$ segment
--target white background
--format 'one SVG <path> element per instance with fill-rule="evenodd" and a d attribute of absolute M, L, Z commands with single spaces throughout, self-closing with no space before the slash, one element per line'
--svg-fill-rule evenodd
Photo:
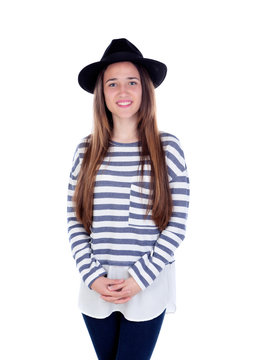
<path fill-rule="evenodd" d="M 186 239 L 177 252 L 177 312 L 166 317 L 152 360 L 172 359 L 176 360 L 255 359 L 255 273 L 255 131 L 253 127 L 256 119 L 255 102 L 256 90 L 255 17 L 254 1 L 219 0 L 211 1 L 101 1 L 31 0 L 1 2 L 0 14 L 1 46 L 0 84 L 1 88 L 1 256 L 0 260 L 1 286 L 1 358 L 5 360 L 14 359 L 96 359 L 90 339 L 77 306 L 77 298 L 80 278 L 70 251 L 66 228 L 66 194 L 68 177 L 75 148 L 82 137 L 90 133 L 92 126 L 92 96 L 78 87 L 77 76 L 80 69 L 91 62 L 98 61 L 113 38 L 126 37 L 140 49 L 145 57 L 157 59 L 168 65 L 168 76 L 157 91 L 159 129 L 172 133 L 179 138 L 184 149 L 191 182 L 191 203 Z"/>

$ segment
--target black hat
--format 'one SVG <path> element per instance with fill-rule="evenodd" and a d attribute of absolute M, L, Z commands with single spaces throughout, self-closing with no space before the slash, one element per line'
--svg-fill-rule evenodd
<path fill-rule="evenodd" d="M 130 42 L 124 38 L 119 39 L 114 39 L 107 48 L 104 53 L 100 61 L 91 64 L 83 68 L 80 72 L 78 76 L 78 80 L 79 84 L 82 88 L 90 93 L 93 93 L 98 76 L 101 70 L 113 63 L 124 61 L 129 61 L 135 64 L 139 64 L 143 65 L 148 72 L 151 79 L 153 83 L 155 88 L 159 86 L 163 81 L 166 75 L 167 71 L 166 65 L 158 61 L 150 59 L 144 58 L 141 52 Z"/>

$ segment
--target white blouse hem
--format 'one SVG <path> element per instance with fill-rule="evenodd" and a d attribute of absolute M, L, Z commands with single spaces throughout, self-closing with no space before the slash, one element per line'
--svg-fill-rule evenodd
<path fill-rule="evenodd" d="M 86 284 L 81 280 L 78 303 L 78 307 L 83 314 L 99 319 L 108 317 L 112 313 L 115 311 L 120 311 L 128 321 L 147 321 L 159 316 L 166 308 L 166 314 L 176 312 L 176 285 L 175 262 L 173 262 L 165 267 L 151 285 L 144 290 L 135 295 L 131 300 L 124 304 L 114 304 L 101 299 L 100 294 L 88 288 Z M 104 267 L 108 273 L 107 277 L 111 279 L 127 279 L 130 275 L 128 272 L 129 267 L 104 265 Z"/>

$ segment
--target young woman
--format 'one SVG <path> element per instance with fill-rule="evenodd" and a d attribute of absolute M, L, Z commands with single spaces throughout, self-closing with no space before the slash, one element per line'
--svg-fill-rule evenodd
<path fill-rule="evenodd" d="M 175 263 L 174 253 L 184 238 L 189 196 L 189 183 L 184 155 L 178 140 L 175 136 L 157 129 L 154 89 L 161 84 L 166 75 L 167 67 L 159 61 L 144 58 L 141 53 L 132 43 L 125 39 L 115 39 L 109 45 L 100 61 L 87 66 L 80 71 L 78 79 L 80 86 L 85 90 L 94 94 L 94 127 L 92 133 L 82 139 L 75 152 L 70 177 L 68 197 L 68 230 L 72 252 L 81 276 L 81 284 L 79 298 L 79 306 L 99 360 L 149 360 L 152 354 L 166 313 L 175 311 Z"/>

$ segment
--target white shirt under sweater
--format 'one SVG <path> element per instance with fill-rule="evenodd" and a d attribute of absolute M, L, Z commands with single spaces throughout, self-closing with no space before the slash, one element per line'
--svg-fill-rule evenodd
<path fill-rule="evenodd" d="M 97 318 L 104 318 L 108 316 L 114 311 L 120 311 L 128 320 L 137 321 L 151 320 L 159 315 L 166 309 L 166 313 L 174 312 L 176 308 L 175 261 L 174 253 L 185 237 L 186 223 L 189 200 L 189 182 L 184 155 L 178 139 L 174 136 L 165 132 L 160 132 L 162 142 L 165 153 L 170 189 L 173 201 L 173 213 L 166 228 L 161 233 L 151 218 L 151 213 L 144 219 L 148 200 L 150 177 L 150 165 L 148 161 L 144 166 L 144 174 L 142 183 L 138 170 L 140 163 L 140 142 L 122 143 L 111 141 L 108 152 L 97 173 L 94 191 L 92 232 L 88 234 L 83 226 L 76 218 L 74 209 L 75 205 L 72 200 L 84 153 L 87 147 L 88 136 L 82 139 L 75 152 L 70 177 L 68 193 L 68 227 L 69 239 L 74 259 L 81 275 L 81 283 L 79 295 L 79 307 L 82 313 Z M 115 304 L 104 301 L 97 292 L 91 290 L 90 286 L 96 278 L 105 274 L 110 278 L 127 278 L 132 275 L 142 290 L 125 304 Z"/>

